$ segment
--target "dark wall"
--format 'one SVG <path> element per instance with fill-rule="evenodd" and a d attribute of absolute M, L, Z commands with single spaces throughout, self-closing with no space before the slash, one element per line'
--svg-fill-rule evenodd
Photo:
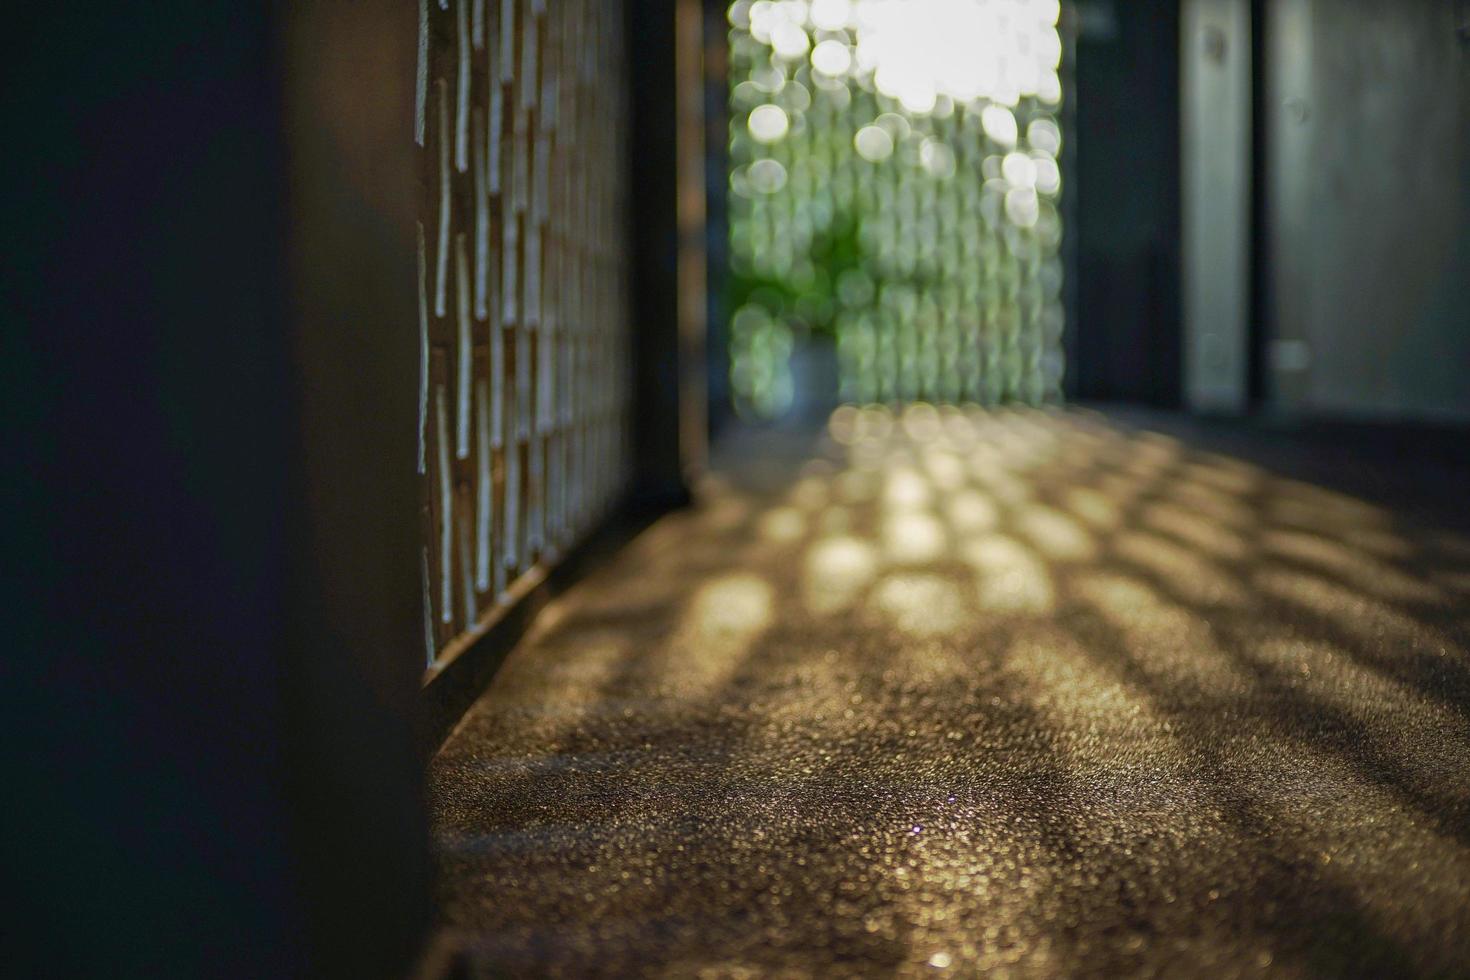
<path fill-rule="evenodd" d="M 406 600 L 373 607 L 392 588 L 413 521 L 412 419 L 369 442 L 363 428 L 413 400 L 412 250 L 400 258 L 402 289 L 386 284 L 335 314 L 324 289 L 349 289 L 355 275 L 386 270 L 363 257 L 400 233 L 350 188 L 324 195 L 321 169 L 351 154 L 342 130 L 319 132 L 305 161 L 290 133 L 286 58 L 309 55 L 315 65 L 347 54 L 359 33 L 323 38 L 348 49 L 286 47 L 274 5 L 166 2 L 141 9 L 113 4 L 27 4 L 8 12 L 0 80 L 7 145 L 4 219 L 0 221 L 0 393 L 6 428 L 3 633 L 3 876 L 12 900 L 0 949 L 0 973 L 10 976 L 259 976 L 400 974 L 418 940 L 423 888 L 414 770 L 395 739 L 404 692 L 380 659 L 417 615 L 417 567 L 409 557 Z M 350 76 L 359 113 L 398 84 L 397 62 L 371 58 Z M 377 1 L 352 7 L 361 21 L 398 32 L 399 5 Z M 402 353 L 404 396 L 374 392 Z M 398 181 L 390 160 L 358 167 L 371 180 Z M 399 142 L 410 144 L 411 115 L 403 113 Z M 400 36 L 412 50 L 412 10 Z"/>
<path fill-rule="evenodd" d="M 319 0 L 282 7 L 279 35 L 285 93 L 282 126 L 287 150 L 288 260 L 292 483 L 285 515 L 289 532 L 284 645 L 292 848 L 313 974 L 349 978 L 402 976 L 421 946 L 429 914 L 429 864 L 422 798 L 419 723 L 424 631 L 417 417 L 420 355 L 417 322 L 417 192 L 413 132 L 417 25 L 414 7 L 397 0 Z"/>
<path fill-rule="evenodd" d="M 633 288 L 632 296 L 635 349 L 634 449 L 636 462 L 634 498 L 642 506 L 658 506 L 688 498 L 680 442 L 680 400 L 683 372 L 704 367 L 680 363 L 679 240 L 676 190 L 678 179 L 675 0 L 633 0 L 626 4 L 626 25 L 631 86 L 631 152 L 632 195 L 629 219 Z"/>
<path fill-rule="evenodd" d="M 705 77 L 704 91 L 705 133 L 705 172 L 707 215 L 705 234 L 707 269 L 706 319 L 708 326 L 706 366 L 710 436 L 714 439 L 735 423 L 734 394 L 730 384 L 729 323 L 732 311 L 728 309 L 729 249 L 729 39 L 728 2 L 724 0 L 703 0 Z"/>
<path fill-rule="evenodd" d="M 1078 0 L 1074 9 L 1078 27 L 1076 46 L 1074 211 L 1077 275 L 1074 347 L 1068 353 L 1069 395 L 1074 398 L 1124 400 L 1172 407 L 1180 401 L 1179 122 L 1178 0 Z"/>
<path fill-rule="evenodd" d="M 0 712 L 20 733 L 6 737 L 5 876 L 24 918 L 6 931 L 25 938 L 34 974 L 206 973 L 219 960 L 233 957 L 239 972 L 282 973 L 297 962 L 296 909 L 285 798 L 280 593 L 287 543 L 278 518 L 287 502 L 288 351 L 285 346 L 284 181 L 278 90 L 264 68 L 272 59 L 272 24 L 253 8 L 173 3 L 144 23 L 136 12 L 109 5 L 29 5 L 9 15 L 3 86 L 12 150 L 8 191 L 17 195 L 0 225 L 5 263 L 3 355 L 10 494 L 6 528 L 8 673 Z"/>
<path fill-rule="evenodd" d="M 1264 242 L 1270 255 L 1266 330 L 1269 342 L 1263 364 L 1268 405 L 1283 414 L 1470 422 L 1470 303 L 1465 296 L 1470 277 L 1470 39 L 1458 35 L 1470 7 L 1441 0 L 1398 0 L 1390 4 L 1359 0 L 1278 0 L 1264 5 Z"/>

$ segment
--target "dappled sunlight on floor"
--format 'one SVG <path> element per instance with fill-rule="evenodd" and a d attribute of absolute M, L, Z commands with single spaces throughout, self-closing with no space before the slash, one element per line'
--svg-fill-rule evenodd
<path fill-rule="evenodd" d="M 776 466 L 758 438 L 735 448 L 694 509 L 665 518 L 599 572 L 557 600 L 433 764 L 433 790 L 445 912 L 487 962 L 512 971 L 676 975 L 1019 973 L 1457 972 L 1470 955 L 1470 540 L 1404 521 L 1385 508 L 1086 413 L 944 411 L 922 405 L 897 416 L 883 409 L 839 409 L 803 465 Z"/>

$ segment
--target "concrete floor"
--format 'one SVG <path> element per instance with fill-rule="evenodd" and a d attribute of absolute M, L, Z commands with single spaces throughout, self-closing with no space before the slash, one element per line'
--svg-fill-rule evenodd
<path fill-rule="evenodd" d="M 432 791 L 443 913 L 487 971 L 537 975 L 675 976 L 1014 975 L 1470 975 L 1470 537 L 1180 441 L 1085 414 L 967 416 L 919 411 L 897 421 L 881 413 L 839 415 L 829 437 L 752 437 L 732 449 L 695 509 L 667 517 L 550 608 L 433 763 Z"/>

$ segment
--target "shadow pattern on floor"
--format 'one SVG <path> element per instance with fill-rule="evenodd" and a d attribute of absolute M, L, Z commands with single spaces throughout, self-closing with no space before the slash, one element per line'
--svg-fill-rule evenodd
<path fill-rule="evenodd" d="M 432 763 L 431 782 L 443 914 L 483 969 L 517 974 L 630 976 L 1054 975 L 1458 974 L 1470 960 L 1470 538 L 1403 519 L 1387 508 L 1091 413 L 941 411 L 921 406 L 902 414 L 843 408 L 819 436 L 749 436 L 728 446 L 697 507 L 661 520 L 600 571 L 556 601 Z"/>

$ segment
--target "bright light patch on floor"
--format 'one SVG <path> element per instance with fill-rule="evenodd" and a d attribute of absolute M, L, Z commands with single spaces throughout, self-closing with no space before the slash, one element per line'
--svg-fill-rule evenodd
<path fill-rule="evenodd" d="M 794 507 L 781 507 L 770 510 L 761 517 L 759 526 L 761 538 L 774 543 L 786 543 L 797 540 L 805 534 L 807 523 L 802 511 Z"/>
<path fill-rule="evenodd" d="M 874 590 L 874 602 L 898 630 L 910 636 L 928 638 L 951 634 L 961 629 L 967 620 L 968 612 L 960 588 L 950 580 L 933 574 L 906 573 L 886 577 Z"/>
<path fill-rule="evenodd" d="M 946 512 L 951 526 L 955 531 L 963 534 L 989 530 L 998 523 L 998 511 L 994 503 L 984 494 L 974 489 L 961 489 L 950 495 L 947 500 Z"/>
<path fill-rule="evenodd" d="M 917 470 L 907 466 L 895 466 L 888 473 L 884 495 L 885 505 L 897 509 L 912 509 L 926 507 L 932 497 L 932 490 L 927 480 Z"/>
<path fill-rule="evenodd" d="M 742 636 L 765 627 L 771 620 L 773 592 L 770 585 L 758 576 L 737 573 L 709 583 L 701 591 L 695 603 L 695 618 L 701 635 L 706 638 Z"/>
<path fill-rule="evenodd" d="M 814 544 L 807 556 L 804 581 L 806 601 L 809 608 L 815 613 L 830 613 L 851 607 L 860 598 L 862 591 L 875 577 L 878 565 L 876 549 L 868 542 L 860 538 L 845 535 L 824 539 Z"/>
<path fill-rule="evenodd" d="M 1093 558 L 1097 551 L 1096 542 L 1080 523 L 1053 508 L 1032 504 L 1020 508 L 1017 518 L 1017 523 L 1021 531 L 1042 554 L 1051 559 L 1061 561 L 1083 561 Z"/>
<path fill-rule="evenodd" d="M 942 523 L 927 513 L 917 511 L 906 511 L 893 514 L 885 520 L 883 537 L 885 554 L 890 561 L 896 564 L 922 564 L 934 561 L 942 557 L 949 548 L 949 537 Z"/>
<path fill-rule="evenodd" d="M 962 548 L 961 557 L 975 570 L 980 604 L 984 610 L 1003 613 L 1042 614 L 1052 611 L 1055 601 L 1055 591 L 1046 565 L 1031 551 L 1013 539 L 1000 535 L 991 535 L 971 542 Z"/>
<path fill-rule="evenodd" d="M 649 669 L 688 696 L 702 696 L 720 689 L 740 667 L 758 639 L 773 623 L 775 591 L 764 578 L 750 573 L 731 573 L 706 582 L 695 594 L 680 626 L 665 645 L 650 660 Z"/>

